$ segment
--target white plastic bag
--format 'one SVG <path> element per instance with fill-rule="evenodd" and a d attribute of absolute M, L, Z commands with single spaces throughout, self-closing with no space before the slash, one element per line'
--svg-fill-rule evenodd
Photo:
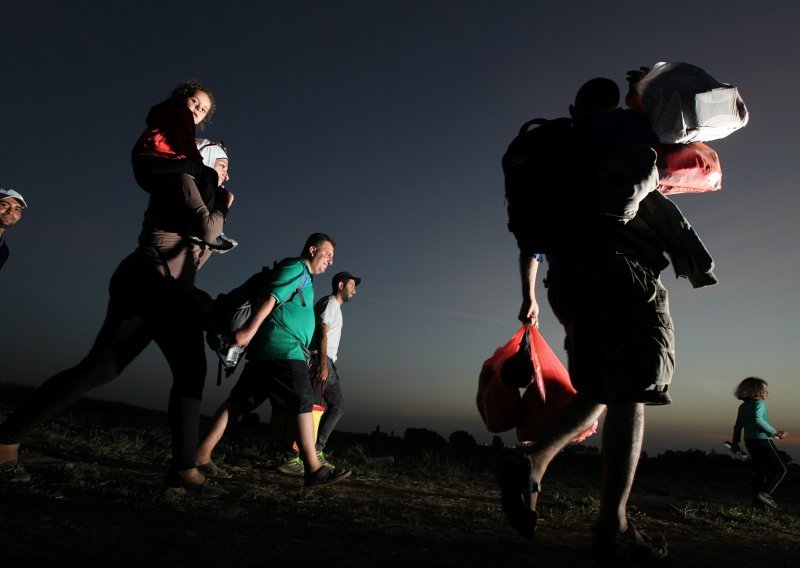
<path fill-rule="evenodd" d="M 719 82 L 701 68 L 683 62 L 659 62 L 636 85 L 643 110 L 647 113 L 653 129 L 662 143 L 678 144 L 696 141 L 705 142 L 725 137 L 746 125 L 749 119 L 749 114 L 736 86 Z"/>

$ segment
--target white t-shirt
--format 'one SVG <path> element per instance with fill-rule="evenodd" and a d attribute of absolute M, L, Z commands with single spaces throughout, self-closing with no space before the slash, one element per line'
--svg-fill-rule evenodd
<path fill-rule="evenodd" d="M 343 324 L 343 320 L 341 306 L 334 296 L 329 296 L 326 306 L 320 317 L 321 322 L 329 326 L 329 330 L 327 336 L 327 354 L 332 361 L 336 362 Z"/>

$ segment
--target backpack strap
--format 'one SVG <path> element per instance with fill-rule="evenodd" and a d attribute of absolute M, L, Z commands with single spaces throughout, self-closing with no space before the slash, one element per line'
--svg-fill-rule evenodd
<path fill-rule="evenodd" d="M 524 135 L 530 129 L 531 125 L 535 125 L 539 126 L 548 122 L 548 119 L 541 118 L 538 118 L 527 121 L 520 127 L 519 135 Z"/>

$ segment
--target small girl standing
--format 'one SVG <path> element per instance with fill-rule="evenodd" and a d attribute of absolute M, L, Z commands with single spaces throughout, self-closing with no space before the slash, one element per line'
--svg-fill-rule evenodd
<path fill-rule="evenodd" d="M 777 504 L 771 496 L 786 475 L 787 469 L 774 444 L 773 438 L 783 439 L 789 436 L 787 432 L 775 428 L 768 422 L 768 413 L 765 401 L 768 395 L 768 383 L 762 379 L 755 377 L 748 377 L 739 384 L 735 391 L 736 398 L 743 401 L 738 410 L 737 418 L 733 431 L 733 440 L 734 448 L 738 447 L 743 430 L 745 444 L 750 454 L 754 469 L 753 483 L 754 503 L 761 503 L 772 508 L 777 508 Z"/>

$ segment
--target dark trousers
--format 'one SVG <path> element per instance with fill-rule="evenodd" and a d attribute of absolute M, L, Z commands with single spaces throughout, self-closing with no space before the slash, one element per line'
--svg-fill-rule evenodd
<path fill-rule="evenodd" d="M 193 292 L 178 289 L 157 278 L 158 284 L 130 281 L 130 271 L 124 270 L 129 256 L 112 278 L 111 296 L 105 321 L 88 355 L 77 365 L 50 378 L 31 394 L 0 426 L 0 444 L 18 444 L 30 430 L 65 408 L 89 391 L 118 377 L 131 361 L 137 357 L 151 341 L 155 341 L 167 360 L 172 373 L 172 386 L 169 397 L 168 414 L 172 438 L 172 469 L 176 471 L 195 467 L 201 401 L 206 372 L 206 364 L 202 307 Z"/>
<path fill-rule="evenodd" d="M 323 398 L 325 402 L 326 409 L 322 416 L 319 427 L 316 445 L 317 450 L 320 451 L 324 449 L 331 434 L 345 411 L 346 406 L 341 387 L 340 381 L 335 364 L 330 357 L 326 357 L 328 370 L 328 377 L 324 384 Z"/>
<path fill-rule="evenodd" d="M 188 158 L 178 159 L 169 159 L 150 156 L 141 156 L 133 159 L 133 169 L 135 178 L 140 187 L 149 193 L 157 192 L 165 186 L 172 184 L 180 188 L 180 174 L 186 174 L 193 177 L 203 200 L 209 210 L 213 210 L 215 206 L 215 200 L 218 189 L 218 174 L 215 170 Z"/>
<path fill-rule="evenodd" d="M 784 478 L 787 472 L 787 468 L 782 460 L 774 443 L 771 439 L 746 439 L 745 444 L 750 455 L 754 470 L 753 475 L 753 489 L 754 493 L 763 491 L 769 494 L 773 493 Z"/>

